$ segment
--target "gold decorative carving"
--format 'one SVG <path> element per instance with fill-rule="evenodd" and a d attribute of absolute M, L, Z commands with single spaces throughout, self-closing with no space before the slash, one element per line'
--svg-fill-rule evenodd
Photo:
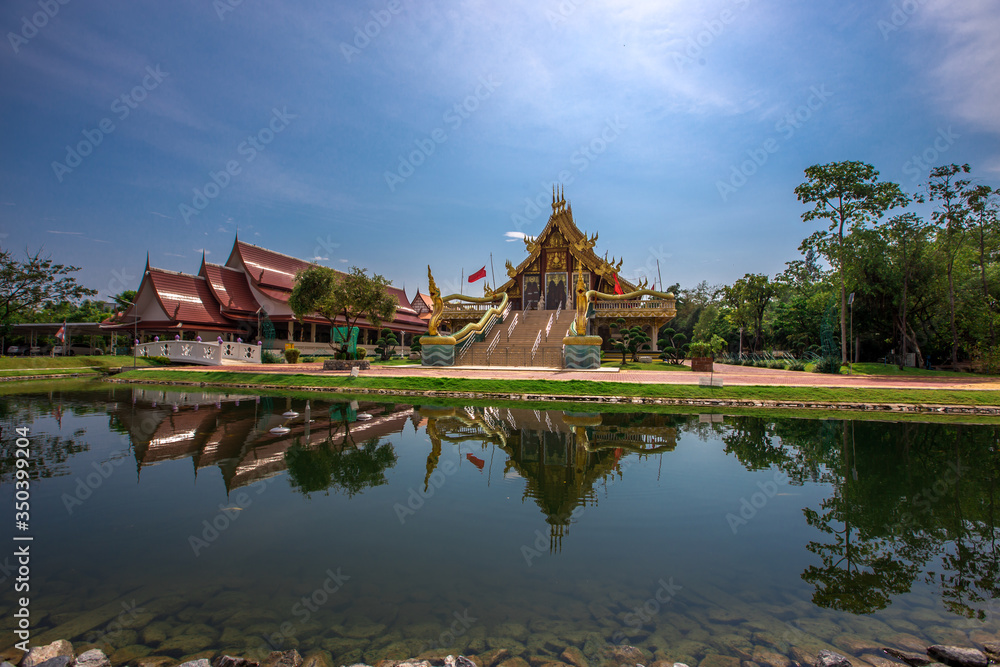
<path fill-rule="evenodd" d="M 573 244 L 573 248 L 578 252 L 583 252 L 587 250 L 592 250 L 598 239 L 598 233 L 596 233 L 591 237 L 588 238 L 585 232 L 583 238 Z"/>
<path fill-rule="evenodd" d="M 437 287 L 432 275 L 430 266 L 428 265 L 429 290 L 432 302 L 432 314 L 428 324 L 428 333 L 430 337 L 438 336 L 438 325 L 441 319 L 444 307 L 439 288 Z"/>
<path fill-rule="evenodd" d="M 516 267 L 514 267 L 510 261 L 506 259 L 506 265 L 507 275 L 511 278 L 515 278 L 517 275 Z"/>
<path fill-rule="evenodd" d="M 564 252 L 555 252 L 547 255 L 547 266 L 546 270 L 551 271 L 557 270 L 561 271 L 566 269 L 566 258 Z"/>
<path fill-rule="evenodd" d="M 526 270 L 528 272 L 539 272 L 539 261 L 536 257 L 536 259 L 530 263 Z"/>
<path fill-rule="evenodd" d="M 538 246 L 536 237 L 530 237 L 526 236 L 522 239 L 525 245 L 526 249 L 529 254 L 534 254 Z"/>
<path fill-rule="evenodd" d="M 566 239 L 560 231 L 556 229 L 549 234 L 545 240 L 544 246 L 547 248 L 566 247 L 567 243 Z"/>

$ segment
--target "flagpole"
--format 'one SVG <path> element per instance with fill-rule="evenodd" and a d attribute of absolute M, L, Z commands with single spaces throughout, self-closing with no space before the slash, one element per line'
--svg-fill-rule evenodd
<path fill-rule="evenodd" d="M 493 263 L 492 251 L 490 254 L 490 258 L 491 274 L 494 281 L 494 289 L 495 289 L 499 286 L 496 284 L 495 273 Z"/>
<path fill-rule="evenodd" d="M 658 279 L 661 287 L 661 292 L 664 288 L 664 285 L 662 280 L 662 276 L 660 273 L 659 261 L 657 257 L 656 263 L 657 262 Z"/>
<path fill-rule="evenodd" d="M 460 294 L 464 294 L 464 284 L 465 280 L 464 273 L 464 266 L 462 269 L 462 276 L 460 284 Z"/>

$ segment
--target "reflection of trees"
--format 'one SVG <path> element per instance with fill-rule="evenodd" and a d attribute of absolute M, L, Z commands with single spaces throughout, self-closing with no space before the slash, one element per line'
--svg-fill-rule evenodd
<path fill-rule="evenodd" d="M 90 445 L 83 440 L 83 430 L 78 429 L 69 437 L 44 433 L 34 425 L 39 418 L 51 416 L 61 422 L 63 417 L 93 414 L 97 409 L 83 400 L 83 395 L 77 392 L 75 400 L 63 399 L 60 395 L 8 396 L 0 399 L 0 482 L 7 483 L 13 481 L 16 468 L 15 452 L 17 435 L 15 429 L 26 426 L 30 428 L 31 454 L 28 471 L 31 479 L 35 480 L 69 475 L 70 471 L 67 463 L 72 456 L 90 450 Z M 98 393 L 97 398 L 103 402 L 108 397 L 103 393 Z"/>
<path fill-rule="evenodd" d="M 804 508 L 806 522 L 822 535 L 806 546 L 821 562 L 806 568 L 801 577 L 816 588 L 812 601 L 821 606 L 865 615 L 889 606 L 894 596 L 907 592 L 922 571 L 927 582 L 940 587 L 945 606 L 955 614 L 983 616 L 977 607 L 1000 595 L 1000 551 L 997 547 L 996 498 L 998 428 L 990 427 L 931 424 L 830 421 L 741 417 L 726 420 L 731 428 L 722 436 L 727 450 L 751 470 L 778 466 L 793 482 L 811 480 L 832 483 L 833 493 L 816 508 Z"/>
<path fill-rule="evenodd" d="M 306 495 L 317 491 L 340 490 L 351 497 L 369 488 L 386 484 L 385 471 L 395 465 L 398 459 L 391 442 L 381 443 L 378 437 L 367 440 L 359 447 L 347 446 L 347 438 L 338 446 L 333 445 L 332 438 L 324 441 L 317 447 L 304 447 L 298 439 L 284 454 L 291 486 Z"/>

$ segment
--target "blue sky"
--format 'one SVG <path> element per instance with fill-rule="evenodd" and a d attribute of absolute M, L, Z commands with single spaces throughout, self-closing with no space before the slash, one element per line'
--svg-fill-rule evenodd
<path fill-rule="evenodd" d="M 623 275 L 634 278 L 659 267 L 666 284 L 728 283 L 748 272 L 776 273 L 798 256 L 797 246 L 812 230 L 792 192 L 807 165 L 848 159 L 865 160 L 912 192 L 921 186 L 931 165 L 969 162 L 980 179 L 1000 184 L 1000 16 L 993 1 L 722 0 L 705 2 L 580 0 L 416 2 L 400 0 L 347 3 L 240 0 L 87 3 L 80 0 L 9 0 L 0 8 L 1 48 L 0 246 L 19 250 L 42 247 L 57 261 L 82 266 L 81 280 L 104 295 L 137 286 L 147 250 L 154 266 L 194 273 L 204 248 L 210 261 L 224 262 L 236 231 L 248 242 L 339 268 L 362 265 L 409 289 L 426 286 L 427 263 L 444 291 L 457 290 L 461 277 L 493 260 L 501 279 L 505 260 L 523 260 L 525 246 L 511 235 L 541 231 L 553 181 L 562 181 L 580 228 L 601 234 L 595 251 L 624 258 Z"/>

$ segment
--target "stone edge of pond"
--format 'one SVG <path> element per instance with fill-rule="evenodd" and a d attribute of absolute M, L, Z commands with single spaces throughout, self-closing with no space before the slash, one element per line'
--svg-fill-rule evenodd
<path fill-rule="evenodd" d="M 891 664 L 910 667 L 985 667 L 1000 660 L 1000 643 L 986 643 L 981 649 L 946 645 L 933 645 L 926 648 L 925 654 L 882 648 L 882 653 L 895 661 L 883 660 Z M 57 640 L 47 645 L 32 647 L 19 661 L 20 667 L 114 667 L 104 651 L 94 648 L 77 656 L 69 640 Z M 495 649 L 482 656 L 443 655 L 443 651 L 432 657 L 423 656 L 404 660 L 385 659 L 375 663 L 376 667 L 531 667 L 523 658 L 512 657 L 507 649 Z M 210 660 L 206 657 L 181 662 L 177 667 L 332 667 L 322 655 L 312 655 L 303 659 L 296 649 L 271 652 L 265 660 L 258 661 L 219 653 Z M 643 667 L 636 659 L 646 659 L 642 651 L 631 646 L 610 644 L 601 653 L 605 667 Z M 834 651 L 823 649 L 816 653 L 812 664 L 787 661 L 796 667 L 853 667 L 851 659 Z M 547 664 L 571 667 L 590 667 L 587 658 L 577 649 L 568 649 L 558 657 L 566 663 L 554 660 Z M 177 661 L 164 657 L 139 658 L 135 663 L 136 667 L 164 667 Z M 683 663 L 657 659 L 649 667 L 689 667 Z M 355 663 L 349 667 L 370 667 L 363 663 Z M 12 663 L 4 661 L 0 667 L 13 667 Z M 869 664 L 859 658 L 860 664 Z"/>
<path fill-rule="evenodd" d="M 380 389 L 368 388 L 300 385 L 296 386 L 257 383 L 228 383 L 185 380 L 154 380 L 107 378 L 107 382 L 132 384 L 227 388 L 232 389 L 259 389 L 283 391 L 303 391 L 362 395 L 518 401 L 532 402 L 618 404 L 719 408 L 738 408 L 832 410 L 883 413 L 994 416 L 1000 415 L 1000 406 L 986 406 L 912 403 L 834 402 L 790 400 L 724 399 L 565 395 L 506 392 L 479 392 L 435 390 Z"/>

